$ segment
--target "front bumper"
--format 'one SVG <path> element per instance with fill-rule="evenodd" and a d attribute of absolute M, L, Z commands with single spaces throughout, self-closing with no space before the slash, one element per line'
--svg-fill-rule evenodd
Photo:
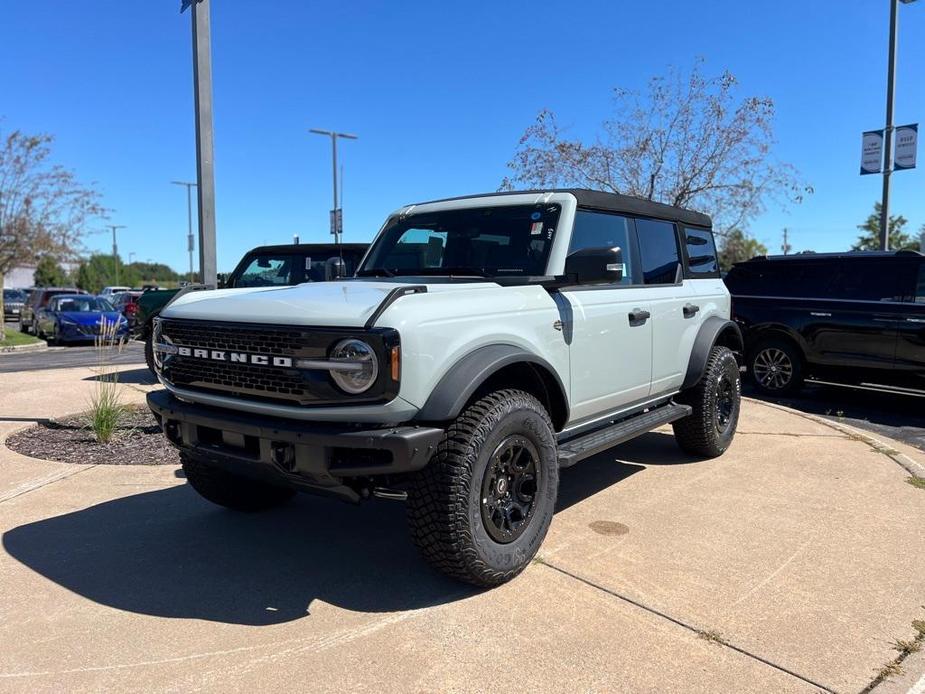
<path fill-rule="evenodd" d="M 417 426 L 396 426 L 380 428 L 361 428 L 349 425 L 299 421 L 243 413 L 183 402 L 166 390 L 148 392 L 146 402 L 172 444 L 231 472 L 311 492 L 326 493 L 353 501 L 361 498 L 355 486 L 349 486 L 345 480 L 413 472 L 422 468 L 428 463 L 444 434 L 443 429 Z"/>

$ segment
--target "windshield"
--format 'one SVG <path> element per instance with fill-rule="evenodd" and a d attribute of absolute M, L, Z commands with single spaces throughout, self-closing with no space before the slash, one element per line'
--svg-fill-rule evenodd
<path fill-rule="evenodd" d="M 543 276 L 561 211 L 558 204 L 468 208 L 391 218 L 358 273 L 359 276 L 434 275 L 515 276 Z"/>
<path fill-rule="evenodd" d="M 3 292 L 3 301 L 9 303 L 23 303 L 26 297 L 24 292 L 18 290 L 4 289 Z"/>
<path fill-rule="evenodd" d="M 113 306 L 106 300 L 101 298 L 89 296 L 77 296 L 69 297 L 57 297 L 52 300 L 51 310 L 65 312 L 91 312 L 114 311 Z"/>

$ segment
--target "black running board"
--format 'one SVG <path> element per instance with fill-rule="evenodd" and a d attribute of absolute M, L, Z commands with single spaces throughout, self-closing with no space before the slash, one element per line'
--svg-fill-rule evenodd
<path fill-rule="evenodd" d="M 568 440 L 559 446 L 559 467 L 568 467 L 580 461 L 654 429 L 687 416 L 693 411 L 689 405 L 670 403 L 646 412 L 632 416 L 622 421 Z"/>

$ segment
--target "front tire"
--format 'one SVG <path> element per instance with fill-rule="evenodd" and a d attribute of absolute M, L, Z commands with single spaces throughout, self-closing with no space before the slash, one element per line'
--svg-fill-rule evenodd
<path fill-rule="evenodd" d="M 184 474 L 191 487 L 204 498 L 213 503 L 236 511 L 247 512 L 262 511 L 282 505 L 289 501 L 295 494 L 295 490 L 268 484 L 230 473 L 207 463 L 187 452 L 180 452 L 180 458 Z"/>
<path fill-rule="evenodd" d="M 712 458 L 721 455 L 730 445 L 735 433 L 741 405 L 741 383 L 738 364 L 731 350 L 722 346 L 714 346 L 711 350 L 703 376 L 695 386 L 679 396 L 676 401 L 692 406 L 692 414 L 674 423 L 673 428 L 677 443 L 684 452 L 697 457 Z"/>
<path fill-rule="evenodd" d="M 153 335 L 151 330 L 149 330 L 147 336 L 144 340 L 144 353 L 146 365 L 153 375 L 157 376 L 154 359 L 153 344 Z"/>
<path fill-rule="evenodd" d="M 802 355 L 797 347 L 786 340 L 770 339 L 759 343 L 750 353 L 748 361 L 748 372 L 758 390 L 767 395 L 791 395 L 799 391 L 803 383 Z"/>
<path fill-rule="evenodd" d="M 558 488 L 558 462 L 555 433 L 547 412 L 533 396 L 518 390 L 502 390 L 488 394 L 466 408 L 450 426 L 430 464 L 415 475 L 408 499 L 407 512 L 412 538 L 426 560 L 437 569 L 454 578 L 482 587 L 496 586 L 512 579 L 529 564 L 544 539 L 552 519 Z"/>

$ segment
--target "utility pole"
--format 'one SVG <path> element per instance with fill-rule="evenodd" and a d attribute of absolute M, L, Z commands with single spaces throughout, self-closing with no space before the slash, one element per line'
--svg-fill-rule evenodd
<path fill-rule="evenodd" d="M 884 158 L 880 229 L 880 250 L 889 250 L 889 211 L 891 184 L 891 175 L 893 167 L 893 151 L 894 127 L 893 120 L 896 62 L 898 19 L 898 3 L 910 4 L 916 0 L 890 0 L 890 20 L 887 83 L 886 112 L 886 124 L 883 135 L 884 143 Z"/>
<path fill-rule="evenodd" d="M 781 248 L 784 255 L 788 255 L 792 249 L 792 246 L 788 243 L 789 234 L 788 229 L 784 227 L 783 232 L 783 242 Z"/>
<path fill-rule="evenodd" d="M 194 267 L 193 263 L 194 241 L 192 226 L 191 188 L 196 187 L 198 183 L 182 181 L 170 181 L 173 184 L 185 186 L 187 190 L 188 208 L 188 235 L 189 273 L 189 280 L 192 284 L 194 280 Z"/>
<path fill-rule="evenodd" d="M 118 251 L 116 234 L 117 230 L 127 228 L 125 225 L 104 225 L 108 228 L 112 230 L 113 242 L 112 246 L 114 266 L 114 285 L 119 285 L 119 272 Z"/>
<path fill-rule="evenodd" d="M 309 129 L 310 133 L 327 136 L 331 137 L 332 149 L 333 204 L 332 210 L 330 215 L 331 225 L 331 234 L 334 235 L 336 244 L 341 244 L 342 226 L 342 210 L 339 206 L 338 201 L 338 175 L 337 152 L 337 139 L 340 138 L 356 140 L 358 137 L 352 134 L 316 129 Z"/>
<path fill-rule="evenodd" d="M 212 94 L 210 30 L 210 0 L 181 0 L 181 13 L 191 7 L 195 117 L 196 131 L 198 219 L 200 240 L 199 249 L 200 271 L 203 284 L 217 286 L 217 273 L 214 182 Z"/>

